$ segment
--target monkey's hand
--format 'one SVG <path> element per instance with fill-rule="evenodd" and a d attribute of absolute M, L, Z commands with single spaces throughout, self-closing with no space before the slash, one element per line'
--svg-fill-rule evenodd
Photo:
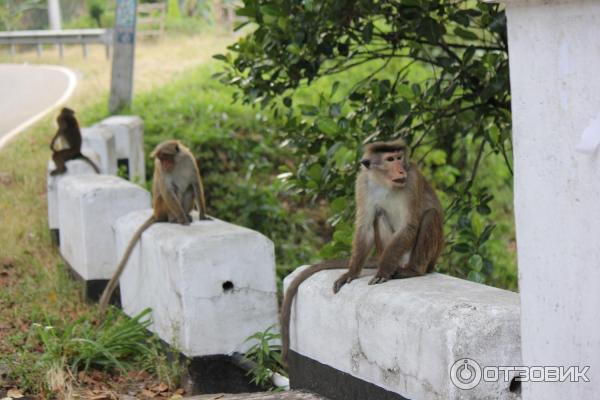
<path fill-rule="evenodd" d="M 386 273 L 381 271 L 377 271 L 376 275 L 370 280 L 368 284 L 371 285 L 378 284 L 386 282 L 390 279 L 390 275 Z"/>
<path fill-rule="evenodd" d="M 348 271 L 341 275 L 341 277 L 336 280 L 333 286 L 333 291 L 334 293 L 338 293 L 342 286 L 348 283 L 357 278 L 357 275 Z"/>
<path fill-rule="evenodd" d="M 178 223 L 184 225 L 190 225 L 192 221 L 192 217 L 188 215 L 186 215 L 185 218 L 178 218 Z"/>

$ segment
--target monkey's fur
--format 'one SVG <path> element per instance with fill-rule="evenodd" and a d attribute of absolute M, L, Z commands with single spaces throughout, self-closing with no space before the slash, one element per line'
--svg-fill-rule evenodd
<path fill-rule="evenodd" d="M 66 164 L 67 161 L 77 159 L 83 159 L 94 169 L 96 173 L 100 173 L 99 169 L 93 161 L 81 153 L 82 138 L 78 122 L 74 115 L 74 111 L 68 108 L 63 108 L 58 116 L 56 120 L 58 124 L 58 129 L 50 144 L 50 148 L 53 152 L 52 157 L 56 167 L 50 174 L 53 176 L 65 173 L 67 171 Z M 55 149 L 56 141 L 60 138 L 66 142 L 68 148 L 59 150 Z"/>
<path fill-rule="evenodd" d="M 192 220 L 189 214 L 195 204 L 201 220 L 207 219 L 204 190 L 198 166 L 190 150 L 179 142 L 175 140 L 169 140 L 159 144 L 151 155 L 155 160 L 152 192 L 153 202 L 153 215 L 140 226 L 131 239 L 114 274 L 104 290 L 99 303 L 100 308 L 103 312 L 107 306 L 134 247 L 146 229 L 156 222 L 174 222 L 188 226 Z"/>
<path fill-rule="evenodd" d="M 443 210 L 434 190 L 415 165 L 410 163 L 406 143 L 401 138 L 393 141 L 373 143 L 365 146 L 361 170 L 357 176 L 355 193 L 357 210 L 355 222 L 355 230 L 350 260 L 326 261 L 312 266 L 304 270 L 292 281 L 285 294 L 281 314 L 282 356 L 286 362 L 290 343 L 289 333 L 292 302 L 302 282 L 318 271 L 329 269 L 349 268 L 333 285 L 333 290 L 336 294 L 344 285 L 359 277 L 362 268 L 377 268 L 376 275 L 369 281 L 370 285 L 386 282 L 387 280 L 420 276 L 432 271 L 444 245 L 443 228 Z M 376 251 L 376 258 L 367 260 L 374 247 Z"/>

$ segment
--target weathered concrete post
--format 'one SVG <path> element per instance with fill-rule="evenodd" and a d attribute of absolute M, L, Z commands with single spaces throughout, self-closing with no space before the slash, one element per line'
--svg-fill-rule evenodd
<path fill-rule="evenodd" d="M 48 16 L 50 29 L 55 30 L 61 30 L 61 13 L 60 4 L 59 0 L 48 0 L 47 8 L 48 10 Z"/>
<path fill-rule="evenodd" d="M 600 1 L 554 0 L 537 1 L 507 0 L 506 6 L 510 55 L 510 75 L 512 94 L 516 226 L 518 242 L 519 283 L 521 300 L 522 352 L 524 366 L 590 366 L 587 376 L 591 382 L 569 383 L 523 383 L 523 400 L 597 398 L 600 388 L 600 157 L 597 147 L 600 136 L 600 45 Z"/>
<path fill-rule="evenodd" d="M 116 18 L 114 30 L 113 47 L 113 61 L 112 66 L 111 89 L 109 104 L 109 112 L 114 113 L 123 107 L 131 104 L 133 93 L 133 83 L 136 27 L 136 15 L 137 5 L 136 0 L 117 0 L 116 5 Z"/>

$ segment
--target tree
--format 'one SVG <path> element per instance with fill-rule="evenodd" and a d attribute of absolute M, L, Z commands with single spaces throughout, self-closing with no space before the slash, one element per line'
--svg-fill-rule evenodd
<path fill-rule="evenodd" d="M 484 246 L 495 228 L 489 219 L 492 196 L 488 188 L 476 179 L 484 158 L 503 158 L 506 171 L 511 172 L 510 101 L 505 13 L 499 5 L 473 1 L 452 2 L 435 0 L 245 0 L 237 13 L 256 25 L 255 30 L 230 47 L 231 54 L 216 56 L 228 63 L 222 80 L 241 89 L 236 100 L 270 109 L 285 122 L 285 130 L 279 133 L 285 144 L 302 152 L 302 163 L 293 172 L 293 184 L 307 196 L 330 199 L 337 231 L 325 255 L 336 255 L 347 251 L 351 236 L 348 222 L 352 213 L 349 206 L 361 143 L 403 135 L 411 145 L 415 157 L 442 192 L 447 211 L 449 252 L 444 259 L 443 270 L 478 281 L 490 280 L 493 274 L 492 259 Z M 329 88 L 311 102 L 296 103 L 298 89 L 324 80 L 329 81 Z M 506 172 L 503 184 L 511 184 L 510 175 Z"/>

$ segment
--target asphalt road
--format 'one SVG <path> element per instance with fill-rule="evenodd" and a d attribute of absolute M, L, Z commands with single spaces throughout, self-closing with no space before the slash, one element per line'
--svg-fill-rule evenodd
<path fill-rule="evenodd" d="M 32 65 L 0 64 L 0 148 L 10 139 L 35 122 L 68 98 L 74 89 L 76 82 L 74 74 L 70 71 L 61 67 Z"/>

